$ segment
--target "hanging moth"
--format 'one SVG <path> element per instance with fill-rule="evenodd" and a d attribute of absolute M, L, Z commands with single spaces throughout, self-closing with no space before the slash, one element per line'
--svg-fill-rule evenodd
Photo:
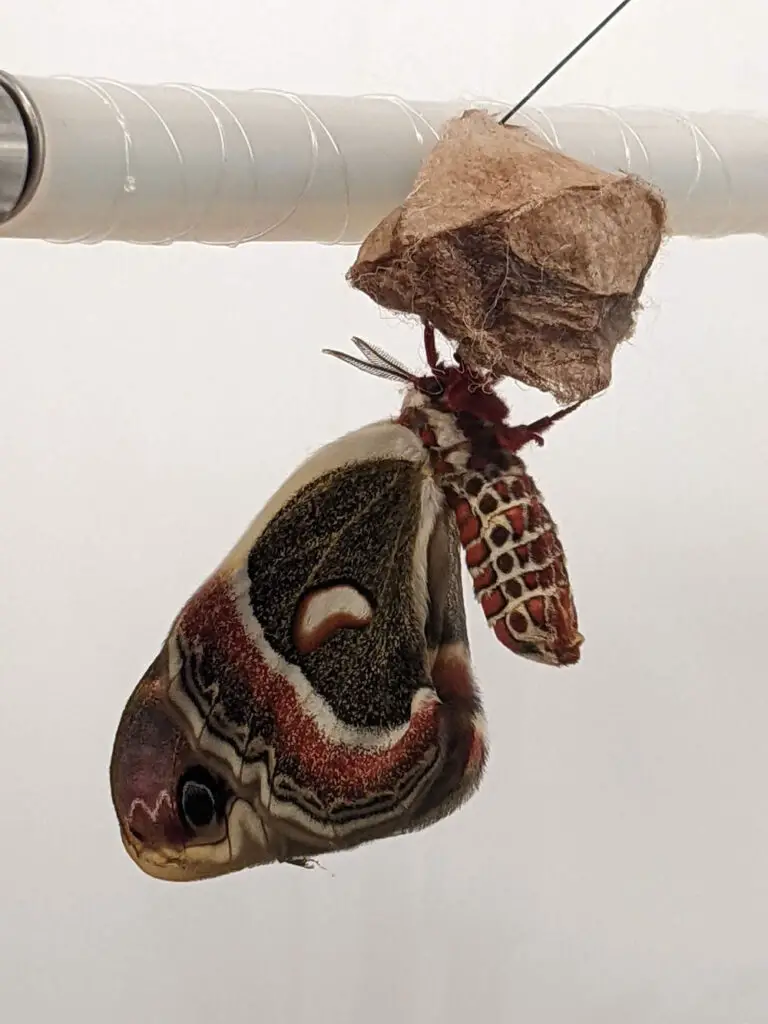
<path fill-rule="evenodd" d="M 156 878 L 181 881 L 205 878 L 271 862 L 305 863 L 320 855 L 428 827 L 460 807 L 479 786 L 487 754 L 485 718 L 470 659 L 460 574 L 460 543 L 487 616 L 501 642 L 522 654 L 554 665 L 576 662 L 580 643 L 562 550 L 540 496 L 514 451 L 551 422 L 515 429 L 502 424 L 507 409 L 494 393 L 476 389 L 473 376 L 461 366 L 442 368 L 427 329 L 431 374 L 418 379 L 372 346 L 356 339 L 368 362 L 335 353 L 379 375 L 403 381 L 409 386 L 399 419 L 369 425 L 320 448 L 284 483 L 219 566 L 181 609 L 161 650 L 126 704 L 115 738 L 110 771 L 112 796 L 125 848 L 140 868 Z"/>
<path fill-rule="evenodd" d="M 498 640 L 515 653 L 546 664 L 561 666 L 578 662 L 582 643 L 563 548 L 553 521 L 536 486 L 517 452 L 530 442 L 543 443 L 542 432 L 579 407 L 581 402 L 529 425 L 511 426 L 505 422 L 509 409 L 493 388 L 494 377 L 477 375 L 462 364 L 446 367 L 438 361 L 433 328 L 425 327 L 426 354 L 432 374 L 419 378 L 370 343 L 354 338 L 366 361 L 331 349 L 329 353 L 370 373 L 399 380 L 409 386 L 398 422 L 415 431 L 429 454 L 430 466 L 455 517 L 476 596 Z"/>

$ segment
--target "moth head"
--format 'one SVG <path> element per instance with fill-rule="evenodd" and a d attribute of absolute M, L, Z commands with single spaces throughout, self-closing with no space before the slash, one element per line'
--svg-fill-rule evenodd
<path fill-rule="evenodd" d="M 137 865 L 147 874 L 163 880 L 182 881 L 215 876 L 246 866 L 234 852 L 229 834 L 232 811 L 238 802 L 225 776 L 203 763 L 190 743 L 168 700 L 167 657 L 161 655 L 137 685 L 123 712 L 115 738 L 110 769 L 111 792 L 125 849 Z"/>

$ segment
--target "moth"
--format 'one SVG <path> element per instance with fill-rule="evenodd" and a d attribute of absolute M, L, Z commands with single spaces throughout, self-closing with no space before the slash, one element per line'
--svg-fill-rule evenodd
<path fill-rule="evenodd" d="M 427 827 L 457 810 L 478 788 L 488 755 L 486 721 L 471 662 L 461 583 L 461 546 L 485 615 L 502 644 L 522 655 L 554 666 L 576 662 L 581 642 L 562 549 L 553 522 L 516 452 L 569 410 L 525 427 L 506 425 L 507 408 L 485 378 L 479 379 L 466 366 L 440 364 L 431 327 L 424 331 L 430 372 L 420 378 L 365 341 L 354 339 L 366 360 L 332 351 L 345 361 L 408 386 L 400 415 L 352 432 L 318 450 L 288 478 L 218 567 L 182 607 L 157 657 L 131 694 L 117 728 L 110 768 L 111 793 L 126 851 L 146 874 L 172 881 L 202 879 L 276 861 L 307 865 L 318 856 Z"/>

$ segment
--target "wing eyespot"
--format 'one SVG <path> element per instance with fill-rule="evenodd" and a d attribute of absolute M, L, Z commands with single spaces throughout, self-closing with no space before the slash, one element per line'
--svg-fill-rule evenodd
<path fill-rule="evenodd" d="M 316 588 L 304 594 L 297 607 L 293 623 L 293 639 L 297 650 L 303 654 L 308 654 L 322 646 L 329 638 L 341 629 L 360 629 L 369 625 L 373 619 L 374 607 L 369 597 L 353 584 L 342 582 Z"/>
<path fill-rule="evenodd" d="M 221 823 L 224 817 L 227 795 L 223 782 L 201 766 L 192 766 L 181 775 L 178 785 L 177 803 L 182 824 L 191 834 L 197 834 Z"/>

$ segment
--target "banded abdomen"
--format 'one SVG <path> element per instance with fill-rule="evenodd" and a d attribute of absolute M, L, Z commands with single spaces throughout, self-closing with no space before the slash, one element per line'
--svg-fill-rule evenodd
<path fill-rule="evenodd" d="M 430 452 L 434 471 L 455 514 L 466 563 L 473 580 L 474 591 L 497 638 L 505 647 L 532 660 L 560 666 L 577 663 L 580 656 L 581 637 L 564 552 L 555 524 L 536 485 L 519 457 L 494 442 L 493 428 L 468 429 L 462 418 L 424 402 L 412 403 L 404 416 Z"/>

